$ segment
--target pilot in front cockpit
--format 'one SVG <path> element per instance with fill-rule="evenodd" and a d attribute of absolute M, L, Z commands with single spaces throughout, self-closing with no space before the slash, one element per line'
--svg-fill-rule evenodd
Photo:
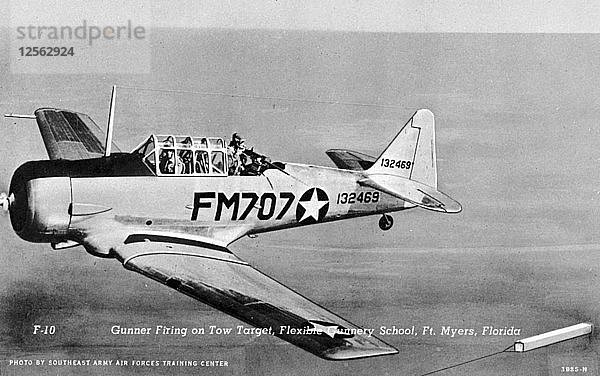
<path fill-rule="evenodd" d="M 174 174 L 175 170 L 175 164 L 174 151 L 171 149 L 163 149 L 159 157 L 159 168 L 161 173 L 166 174 Z"/>

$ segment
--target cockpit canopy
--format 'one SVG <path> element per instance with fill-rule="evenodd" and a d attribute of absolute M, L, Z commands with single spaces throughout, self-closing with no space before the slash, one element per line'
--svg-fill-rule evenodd
<path fill-rule="evenodd" d="M 149 169 L 159 176 L 226 176 L 228 171 L 227 164 L 227 151 L 223 138 L 213 137 L 199 137 L 164 135 L 151 135 L 148 139 L 137 147 L 132 153 L 138 153 Z"/>

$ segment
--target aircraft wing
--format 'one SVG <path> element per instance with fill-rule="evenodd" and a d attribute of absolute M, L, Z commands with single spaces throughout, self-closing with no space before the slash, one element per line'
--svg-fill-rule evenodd
<path fill-rule="evenodd" d="M 369 168 L 373 165 L 377 158 L 366 154 L 354 151 L 343 149 L 331 149 L 326 151 L 326 154 L 330 157 L 337 167 L 341 169 L 354 170 L 360 171 L 365 170 Z"/>
<path fill-rule="evenodd" d="M 257 270 L 235 256 L 226 248 L 214 245 L 201 246 L 168 242 L 146 240 L 123 245 L 116 250 L 117 256 L 126 268 L 153 279 L 256 327 L 263 328 L 271 328 L 272 334 L 290 343 L 325 359 L 334 360 L 342 360 L 398 353 L 396 349 L 376 338 L 365 334 L 364 330 L 318 305 Z"/>
<path fill-rule="evenodd" d="M 104 146 L 99 139 L 99 128 L 89 116 L 85 114 L 65 110 L 49 108 L 42 108 L 35 111 L 35 116 L 47 151 L 50 159 L 67 159 L 71 160 L 95 158 L 104 155 Z M 120 151 L 113 143 L 112 150 Z"/>

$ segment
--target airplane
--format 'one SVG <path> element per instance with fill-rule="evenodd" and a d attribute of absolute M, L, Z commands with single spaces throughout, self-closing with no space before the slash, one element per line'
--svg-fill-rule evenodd
<path fill-rule="evenodd" d="M 96 123 L 86 114 L 55 108 L 39 108 L 31 115 L 5 115 L 10 117 L 35 118 L 50 160 L 28 161 L 16 169 L 11 180 L 9 194 L 3 194 L 0 205 L 9 212 L 13 230 L 25 241 L 49 244 L 56 250 L 80 246 L 93 256 L 118 259 L 125 268 L 155 280 L 255 327 L 271 331 L 276 336 L 326 360 L 345 360 L 399 353 L 397 349 L 257 270 L 227 248 L 238 239 L 267 232 L 370 215 L 382 215 L 378 226 L 388 231 L 394 223 L 389 213 L 418 207 L 442 213 L 458 213 L 462 209 L 460 204 L 437 189 L 437 178 L 434 115 L 427 109 L 417 110 L 378 157 L 344 149 L 333 149 L 326 152 L 338 168 L 265 160 L 260 173 L 252 175 L 229 174 L 228 147 L 222 137 L 151 135 L 131 152 L 121 152 L 112 141 L 115 91 L 113 87 L 106 140 L 102 145 Z M 166 169 L 165 157 L 177 165 L 187 164 L 184 168 Z"/>

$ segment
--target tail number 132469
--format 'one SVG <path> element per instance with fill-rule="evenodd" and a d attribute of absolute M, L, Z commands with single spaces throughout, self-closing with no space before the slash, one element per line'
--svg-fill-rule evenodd
<path fill-rule="evenodd" d="M 381 160 L 381 165 L 382 167 L 393 168 L 406 169 L 410 169 L 412 165 L 412 161 L 399 160 L 383 158 Z"/>

